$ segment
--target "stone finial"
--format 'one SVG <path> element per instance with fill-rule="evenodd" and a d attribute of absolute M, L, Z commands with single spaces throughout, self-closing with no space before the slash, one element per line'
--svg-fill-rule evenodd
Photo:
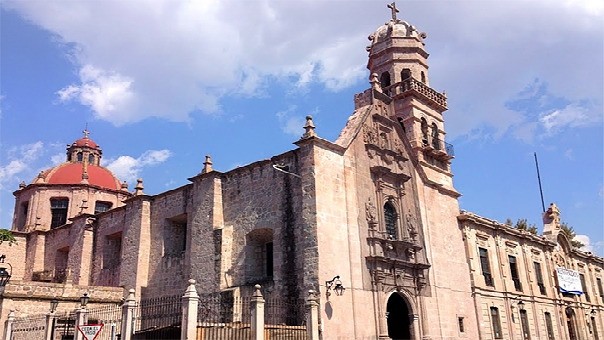
<path fill-rule="evenodd" d="M 135 289 L 130 289 L 128 292 L 128 294 L 125 301 L 128 302 L 128 301 L 132 301 L 132 302 L 136 301 L 135 296 Z"/>
<path fill-rule="evenodd" d="M 198 296 L 197 291 L 195 286 L 196 280 L 192 279 L 189 279 L 187 288 L 185 291 L 184 297 L 196 297 Z"/>
<path fill-rule="evenodd" d="M 560 217 L 560 211 L 555 203 L 551 203 L 547 211 L 543 213 L 543 218 L 544 228 L 543 235 L 550 235 L 556 237 L 559 231 L 561 226 Z"/>
<path fill-rule="evenodd" d="M 46 182 L 44 180 L 44 172 L 42 171 L 40 171 L 35 181 L 35 183 L 42 183 Z"/>
<path fill-rule="evenodd" d="M 141 178 L 137 179 L 137 185 L 135 186 L 135 190 L 134 194 L 135 196 L 142 195 L 144 194 L 143 190 L 144 188 L 143 184 L 143 180 L 144 179 Z"/>
<path fill-rule="evenodd" d="M 201 173 L 203 174 L 208 173 L 213 171 L 212 165 L 213 165 L 210 154 L 205 156 L 205 161 L 203 164 L 204 166 Z"/>
<path fill-rule="evenodd" d="M 121 185 L 122 192 L 123 191 L 128 191 L 128 183 L 126 181 L 122 181 L 124 182 Z"/>
<path fill-rule="evenodd" d="M 262 298 L 261 287 L 261 285 L 257 284 L 254 287 L 254 292 L 252 296 L 252 297 L 257 298 Z"/>
<path fill-rule="evenodd" d="M 88 181 L 89 176 L 86 169 L 85 168 L 82 174 L 82 177 L 81 184 L 86 184 L 90 183 Z"/>
<path fill-rule="evenodd" d="M 26 187 L 26 184 L 23 180 L 20 184 L 19 182 L 19 189 L 22 189 Z"/>
<path fill-rule="evenodd" d="M 370 81 L 371 87 L 373 90 L 381 93 L 382 91 L 382 90 L 378 75 L 377 73 L 372 73 L 370 76 Z"/>
<path fill-rule="evenodd" d="M 315 130 L 315 126 L 313 122 L 312 116 L 308 115 L 307 117 L 306 115 L 306 123 L 304 127 L 305 131 L 305 132 L 302 137 L 302 139 L 306 139 L 309 138 L 317 136 L 314 130 Z"/>

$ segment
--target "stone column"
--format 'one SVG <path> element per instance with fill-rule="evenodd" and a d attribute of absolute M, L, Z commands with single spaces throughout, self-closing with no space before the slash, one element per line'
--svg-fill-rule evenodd
<path fill-rule="evenodd" d="M 307 330 L 307 335 L 309 340 L 319 340 L 319 307 L 318 298 L 314 290 L 309 290 L 308 295 L 306 302 L 307 314 L 306 326 Z"/>
<path fill-rule="evenodd" d="M 188 282 L 189 284 L 182 298 L 182 310 L 181 333 L 181 340 L 196 340 L 197 334 L 197 322 L 198 312 L 199 296 L 196 290 L 195 284 L 196 280 L 190 279 Z"/>
<path fill-rule="evenodd" d="M 85 307 L 83 307 L 76 309 L 76 313 L 75 311 L 76 316 L 74 334 L 74 340 L 86 340 L 82 333 L 80 332 L 79 327 L 80 326 L 85 325 L 87 322 L 87 313 L 88 313 Z"/>
<path fill-rule="evenodd" d="M 15 312 L 14 310 L 10 310 L 6 321 L 5 328 L 4 340 L 11 340 L 12 334 L 12 328 L 15 318 Z"/>
<path fill-rule="evenodd" d="M 46 326 L 45 339 L 48 340 L 53 340 L 54 335 L 55 319 L 55 312 L 49 312 L 46 316 Z"/>
<path fill-rule="evenodd" d="M 256 283 L 254 293 L 251 299 L 251 322 L 252 340 L 264 340 L 264 307 L 265 301 L 260 290 L 261 286 Z"/>
<path fill-rule="evenodd" d="M 133 332 L 133 318 L 134 310 L 136 305 L 135 294 L 135 289 L 130 289 L 127 297 L 122 307 L 122 315 L 121 336 L 120 340 L 130 340 Z"/>

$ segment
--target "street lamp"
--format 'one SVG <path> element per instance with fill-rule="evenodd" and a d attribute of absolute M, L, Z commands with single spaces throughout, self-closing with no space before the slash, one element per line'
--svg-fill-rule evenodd
<path fill-rule="evenodd" d="M 12 267 L 10 263 L 5 263 L 5 261 L 6 255 L 1 255 L 0 258 L 0 287 L 4 287 L 9 281 L 12 275 Z M 10 270 L 11 271 L 8 271 L 6 266 L 3 266 L 3 264 L 6 264 Z"/>
<path fill-rule="evenodd" d="M 339 275 L 335 276 L 332 280 L 326 281 L 326 286 L 327 290 L 326 294 L 327 296 L 331 295 L 330 290 L 334 290 L 337 296 L 340 296 L 344 294 L 345 288 L 342 284 L 341 280 Z"/>
<path fill-rule="evenodd" d="M 55 298 L 53 298 L 50 302 L 50 312 L 53 313 L 57 310 L 58 305 L 59 301 Z"/>
<path fill-rule="evenodd" d="M 83 307 L 84 309 L 89 301 L 90 297 L 89 298 L 88 293 L 84 293 L 82 297 L 80 297 L 80 301 L 82 309 Z"/>

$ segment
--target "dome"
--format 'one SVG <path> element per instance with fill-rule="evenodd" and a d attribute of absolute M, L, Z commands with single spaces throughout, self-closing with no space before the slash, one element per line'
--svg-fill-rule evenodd
<path fill-rule="evenodd" d="M 391 20 L 378 28 L 373 34 L 368 37 L 371 42 L 371 47 L 373 45 L 391 38 L 415 38 L 421 41 L 426 38 L 426 34 L 422 32 L 417 31 L 417 29 L 413 26 L 404 21 L 396 19 L 398 20 Z"/>
<path fill-rule="evenodd" d="M 86 136 L 84 137 L 79 139 L 75 141 L 72 145 L 72 146 L 81 147 L 88 147 L 97 149 L 99 147 L 98 144 L 91 139 Z"/>
<path fill-rule="evenodd" d="M 84 173 L 84 163 L 71 163 L 67 162 L 50 169 L 40 174 L 35 182 L 38 183 L 40 179 L 49 184 L 86 184 L 100 187 L 105 189 L 116 190 L 122 190 L 122 185 L 119 180 L 115 177 L 111 171 L 103 167 L 94 165 L 87 165 L 87 179 Z"/>

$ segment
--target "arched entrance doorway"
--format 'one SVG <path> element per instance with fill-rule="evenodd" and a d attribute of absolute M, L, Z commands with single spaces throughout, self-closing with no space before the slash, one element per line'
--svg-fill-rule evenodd
<path fill-rule="evenodd" d="M 387 305 L 387 317 L 388 335 L 391 339 L 400 340 L 412 340 L 411 331 L 411 320 L 409 308 L 404 298 L 399 293 L 393 293 L 388 300 Z"/>

